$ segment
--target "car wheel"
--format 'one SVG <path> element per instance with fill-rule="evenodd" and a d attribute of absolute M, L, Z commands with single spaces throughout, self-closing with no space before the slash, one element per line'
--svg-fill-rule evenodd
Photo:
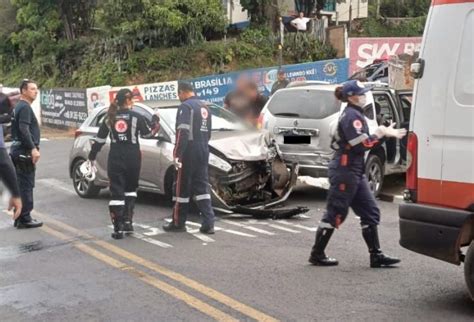
<path fill-rule="evenodd" d="M 474 241 L 472 241 L 467 252 L 464 262 L 464 271 L 466 283 L 472 300 L 474 301 Z"/>
<path fill-rule="evenodd" d="M 92 198 L 97 197 L 101 189 L 100 187 L 95 186 L 93 182 L 88 182 L 82 175 L 80 171 L 80 166 L 87 160 L 81 159 L 76 161 L 73 167 L 72 174 L 73 185 L 76 192 L 81 198 Z"/>
<path fill-rule="evenodd" d="M 370 155 L 367 161 L 366 166 L 366 175 L 369 183 L 369 187 L 376 198 L 378 196 L 382 188 L 384 177 L 384 172 L 382 163 L 379 157 L 375 155 Z"/>

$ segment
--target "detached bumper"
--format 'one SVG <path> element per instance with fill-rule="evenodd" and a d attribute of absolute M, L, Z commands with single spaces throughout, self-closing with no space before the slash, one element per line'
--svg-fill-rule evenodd
<path fill-rule="evenodd" d="M 400 224 L 400 245 L 403 247 L 415 252 L 458 265 L 461 263 L 460 249 L 472 236 L 473 232 L 471 231 L 474 221 L 474 213 L 461 210 L 424 205 L 407 203 L 400 206 L 399 210 Z"/>
<path fill-rule="evenodd" d="M 215 210 L 222 213 L 228 214 L 237 213 L 241 213 L 244 209 L 251 210 L 260 210 L 267 209 L 271 207 L 276 206 L 286 201 L 290 195 L 293 189 L 297 182 L 299 167 L 296 163 L 290 167 L 290 179 L 286 187 L 281 196 L 273 199 L 269 201 L 264 201 L 256 203 L 249 205 L 229 205 L 221 198 L 219 196 L 214 189 L 211 188 L 212 205 Z"/>

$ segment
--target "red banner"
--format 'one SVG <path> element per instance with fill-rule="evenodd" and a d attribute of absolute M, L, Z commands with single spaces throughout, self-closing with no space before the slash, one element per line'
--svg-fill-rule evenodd
<path fill-rule="evenodd" d="M 390 56 L 402 54 L 404 53 L 411 54 L 416 51 L 420 50 L 422 38 L 420 37 L 401 37 L 397 38 L 349 38 L 350 63 L 349 70 L 349 74 L 351 75 L 356 71 L 372 63 L 377 59 L 389 58 Z"/>

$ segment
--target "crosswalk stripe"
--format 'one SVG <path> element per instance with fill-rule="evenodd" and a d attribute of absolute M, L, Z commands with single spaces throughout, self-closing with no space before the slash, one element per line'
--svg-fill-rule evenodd
<path fill-rule="evenodd" d="M 204 242 L 208 243 L 211 242 L 215 242 L 215 240 L 199 232 L 199 229 L 189 229 L 188 227 L 187 232 L 188 233 L 199 239 Z"/>
<path fill-rule="evenodd" d="M 310 227 L 298 224 L 294 224 L 289 222 L 285 220 L 279 220 L 278 222 L 283 224 L 297 228 L 298 228 L 313 232 L 316 232 L 317 228 L 315 227 Z"/>
<path fill-rule="evenodd" d="M 288 232 L 295 233 L 300 233 L 300 231 L 295 230 L 284 227 L 279 225 L 273 224 L 269 224 L 267 225 L 273 228 Z"/>
<path fill-rule="evenodd" d="M 229 229 L 225 229 L 220 227 L 214 226 L 215 231 L 221 231 L 241 236 L 248 237 L 255 237 L 257 236 L 253 235 L 237 231 Z M 187 221 L 187 224 L 195 226 L 202 226 L 199 224 L 191 221 Z"/>
<path fill-rule="evenodd" d="M 223 220 L 223 219 L 219 221 L 232 225 L 233 225 L 249 230 L 257 232 L 263 234 L 272 236 L 276 234 L 272 232 L 271 232 L 261 229 L 255 227 L 249 226 L 242 224 L 230 221 L 231 220 Z"/>
<path fill-rule="evenodd" d="M 162 242 L 153 238 L 147 237 L 139 233 L 137 233 L 133 232 L 130 236 L 144 241 L 152 244 L 155 245 L 159 246 L 163 248 L 172 248 L 173 246 L 169 244 Z"/>

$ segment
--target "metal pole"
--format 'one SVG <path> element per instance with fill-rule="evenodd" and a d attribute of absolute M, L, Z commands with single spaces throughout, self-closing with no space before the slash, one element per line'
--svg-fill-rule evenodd
<path fill-rule="evenodd" d="M 378 19 L 380 16 L 380 4 L 381 0 L 377 0 L 376 7 L 376 18 Z"/>
<path fill-rule="evenodd" d="M 349 34 L 352 30 L 352 0 L 350 0 L 349 11 Z"/>

